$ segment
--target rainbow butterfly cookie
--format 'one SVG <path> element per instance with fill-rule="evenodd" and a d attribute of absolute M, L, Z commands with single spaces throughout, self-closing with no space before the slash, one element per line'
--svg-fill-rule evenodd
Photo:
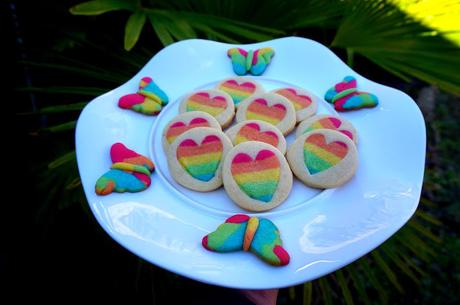
<path fill-rule="evenodd" d="M 208 113 L 216 119 L 223 128 L 230 124 L 235 114 L 234 111 L 235 107 L 231 96 L 222 91 L 213 89 L 209 89 L 205 90 L 201 90 L 193 92 L 186 96 L 182 101 L 179 107 L 179 112 L 182 113 L 193 111 L 202 111 Z"/>
<path fill-rule="evenodd" d="M 272 93 L 255 94 L 243 101 L 238 107 L 236 115 L 236 121 L 239 123 L 246 120 L 262 120 L 275 126 L 285 135 L 294 129 L 296 122 L 296 114 L 295 109 L 291 102 L 286 98 L 280 95 Z"/>
<path fill-rule="evenodd" d="M 271 60 L 274 55 L 274 50 L 269 47 L 264 47 L 266 48 L 261 48 L 254 51 L 252 50 L 246 51 L 240 48 L 232 48 L 227 51 L 227 55 L 231 60 L 233 69 L 236 74 L 240 76 L 245 75 L 249 72 L 253 75 L 258 76 L 264 73 Z"/>
<path fill-rule="evenodd" d="M 302 121 L 312 116 L 317 112 L 318 102 L 319 99 L 313 94 L 303 89 L 292 87 L 286 87 L 273 90 L 272 92 L 279 95 L 283 96 L 289 100 L 293 105 L 295 109 L 296 113 L 296 122 Z"/>
<path fill-rule="evenodd" d="M 138 92 L 137 93 L 125 95 L 120 98 L 118 104 L 120 108 L 126 109 L 130 109 L 134 111 L 148 115 L 153 115 L 157 114 L 161 111 L 162 107 L 168 103 L 169 99 L 165 92 L 158 87 L 153 81 L 150 77 L 145 77 L 141 79 Z"/>
<path fill-rule="evenodd" d="M 162 140 L 163 148 L 167 154 L 169 146 L 173 143 L 176 138 L 185 132 L 191 129 L 199 127 L 210 127 L 221 131 L 221 126 L 215 118 L 209 114 L 205 112 L 199 111 L 192 111 L 183 113 L 176 116 L 166 125 L 163 131 Z"/>
<path fill-rule="evenodd" d="M 264 142 L 271 145 L 275 147 L 284 155 L 286 151 L 286 142 L 285 138 L 278 128 L 266 122 L 258 120 L 246 120 L 231 127 L 225 132 L 234 145 L 249 141 L 257 141 Z"/>
<path fill-rule="evenodd" d="M 241 102 L 249 97 L 254 94 L 258 94 L 264 92 L 262 85 L 255 81 L 249 78 L 245 77 L 235 77 L 233 78 L 226 79 L 220 82 L 216 85 L 216 89 L 223 91 L 227 93 L 231 96 L 235 106 L 238 106 Z"/>
<path fill-rule="evenodd" d="M 325 95 L 325 100 L 333 104 L 335 109 L 338 111 L 347 111 L 359 109 L 364 108 L 370 108 L 378 106 L 378 98 L 374 94 L 363 92 L 358 91 L 357 86 L 357 82 L 355 78 L 351 76 L 346 76 L 342 82 L 338 83 L 328 90 Z"/>
<path fill-rule="evenodd" d="M 224 133 L 216 128 L 204 127 L 196 127 L 185 132 L 180 135 L 173 141 L 168 150 L 167 159 L 170 172 L 175 181 L 185 187 L 193 190 L 205 192 L 219 188 L 222 184 L 222 166 L 224 158 L 232 147 L 232 143 Z"/>
<path fill-rule="evenodd" d="M 338 131 L 342 133 L 352 139 L 356 144 L 358 140 L 357 136 L 357 132 L 353 125 L 348 121 L 342 117 L 331 115 L 317 115 L 319 116 L 314 116 L 303 121 L 298 125 L 296 132 L 296 138 L 307 132 L 319 129 L 329 129 Z"/>
<path fill-rule="evenodd" d="M 345 183 L 352 178 L 358 165 L 358 155 L 356 147 L 353 141 L 346 135 L 340 132 L 329 129 L 318 129 L 306 133 L 299 136 L 289 148 L 287 154 L 287 158 L 293 172 L 296 177 L 307 185 L 316 188 L 332 188 L 337 187 Z"/>
<path fill-rule="evenodd" d="M 237 214 L 230 217 L 213 232 L 202 238 L 202 246 L 208 250 L 222 253 L 240 251 L 250 251 L 269 264 L 276 266 L 284 266 L 289 263 L 290 257 L 287 251 L 283 248 L 279 230 L 272 221 L 265 218 L 253 217 L 242 214 Z"/>
<path fill-rule="evenodd" d="M 111 169 L 98 179 L 96 183 L 95 190 L 98 195 L 106 195 L 115 192 L 123 193 L 124 192 L 137 192 L 145 190 L 151 183 L 151 173 L 154 169 L 154 164 L 146 157 L 139 154 L 134 151 L 129 149 L 121 143 L 116 143 L 111 146 L 110 153 L 112 164 Z"/>
<path fill-rule="evenodd" d="M 256 141 L 248 141 L 237 145 L 230 151 L 224 161 L 222 174 L 225 189 L 230 198 L 238 205 L 243 208 L 250 211 L 264 211 L 272 209 L 281 204 L 288 196 L 292 187 L 293 178 L 292 173 L 284 156 L 278 149 L 269 144 Z"/>

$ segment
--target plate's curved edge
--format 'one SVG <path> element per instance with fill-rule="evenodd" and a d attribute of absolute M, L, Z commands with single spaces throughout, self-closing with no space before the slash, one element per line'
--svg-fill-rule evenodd
<path fill-rule="evenodd" d="M 394 88 L 383 85 L 368 79 L 358 73 L 346 65 L 338 56 L 325 46 L 315 41 L 309 39 L 297 37 L 286 37 L 268 41 L 242 45 L 238 45 L 223 43 L 200 39 L 192 39 L 174 43 L 156 53 L 143 68 L 128 81 L 106 93 L 95 98 L 89 103 L 85 107 L 80 114 L 77 122 L 75 135 L 78 169 L 81 176 L 81 171 L 79 157 L 79 145 L 77 145 L 77 138 L 79 134 L 82 118 L 84 118 L 89 107 L 99 99 L 118 90 L 118 89 L 135 80 L 143 73 L 142 71 L 158 56 L 171 48 L 179 47 L 183 44 L 192 42 L 197 43 L 203 42 L 221 44 L 231 46 L 255 46 L 281 40 L 289 40 L 293 39 L 307 41 L 320 46 L 334 58 L 339 64 L 347 66 L 350 71 L 355 75 L 365 80 L 371 84 L 384 87 L 385 89 L 394 91 L 401 95 L 405 100 L 412 101 L 412 106 L 414 106 L 418 115 L 418 121 L 423 129 L 424 139 L 423 145 L 426 150 L 426 130 L 422 113 L 412 98 L 405 93 Z M 95 218 L 108 234 L 118 243 L 129 251 L 144 258 L 154 264 L 149 258 L 135 252 L 126 244 L 124 240 L 119 239 L 104 223 L 101 216 L 94 206 L 88 202 Z M 217 284 L 211 280 L 198 276 L 193 276 L 181 270 L 170 267 L 161 266 L 161 267 L 190 278 L 211 284 Z M 340 264 L 334 266 L 333 271 L 328 271 L 323 274 L 318 274 L 309 281 L 322 276 L 340 268 L 360 258 L 358 257 L 345 261 L 341 261 Z M 280 288 L 304 282 L 302 281 L 293 281 L 284 286 L 268 287 L 260 287 L 256 286 L 252 287 L 241 287 L 229 285 L 224 285 L 225 287 L 234 288 L 247 288 L 251 289 L 272 288 Z M 412 216 L 417 208 L 421 193 L 421 186 L 418 192 L 418 196 L 417 205 L 415 205 L 405 221 L 400 224 L 399 228 L 396 228 L 395 232 L 401 228 Z M 364 252 L 360 257 L 372 251 L 392 235 L 385 238 L 385 240 L 376 242 L 370 250 Z M 85 194 L 91 190 L 84 189 Z M 425 151 L 422 158 L 425 159 Z M 422 181 L 423 179 L 423 170 L 422 172 Z"/>

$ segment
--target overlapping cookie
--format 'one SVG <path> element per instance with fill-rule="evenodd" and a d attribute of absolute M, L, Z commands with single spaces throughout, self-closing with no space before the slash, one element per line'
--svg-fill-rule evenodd
<path fill-rule="evenodd" d="M 295 109 L 296 113 L 296 121 L 299 122 L 304 120 L 312 116 L 317 112 L 318 102 L 318 98 L 313 94 L 304 89 L 292 87 L 286 87 L 273 90 L 272 92 L 283 96 L 289 100 L 293 105 Z"/>
<path fill-rule="evenodd" d="M 216 85 L 216 89 L 223 91 L 227 93 L 231 96 L 236 107 L 245 99 L 249 97 L 254 94 L 258 94 L 264 92 L 263 86 L 251 78 L 243 77 L 234 77 L 223 80 Z"/>
<path fill-rule="evenodd" d="M 227 55 L 231 58 L 232 65 L 234 72 L 238 75 L 244 75 L 248 73 L 248 72 L 256 76 L 260 75 L 264 73 L 271 60 L 274 55 L 274 50 L 269 47 L 266 47 L 255 50 L 251 50 L 247 51 L 243 49 L 239 48 L 232 48 L 227 51 Z"/>
<path fill-rule="evenodd" d="M 281 152 L 276 148 L 269 144 L 255 141 L 248 141 L 240 144 L 236 146 L 229 152 L 224 161 L 222 172 L 224 185 L 226 191 L 229 196 L 236 204 L 245 209 L 251 211 L 265 211 L 274 208 L 282 203 L 287 197 L 292 187 L 292 173 L 286 160 Z"/>
<path fill-rule="evenodd" d="M 219 188 L 222 184 L 222 172 L 223 160 L 232 147 L 232 143 L 223 132 L 214 128 L 206 127 L 198 127 L 189 130 L 178 136 L 170 146 L 167 156 L 169 170 L 173 178 L 180 184 L 190 189 L 204 192 L 213 190 Z"/>
<path fill-rule="evenodd" d="M 211 251 L 226 253 L 226 252 L 245 251 L 250 251 L 269 264 L 276 266 L 283 266 L 289 264 L 290 257 L 287 251 L 283 248 L 279 230 L 274 223 L 269 220 L 264 218 L 252 217 L 242 214 L 237 214 L 230 217 L 213 232 L 203 237 L 202 242 L 203 247 Z"/>
<path fill-rule="evenodd" d="M 191 129 L 199 127 L 209 127 L 221 130 L 221 127 L 217 120 L 214 117 L 207 113 L 202 111 L 192 111 L 188 112 L 182 113 L 174 117 L 165 127 L 163 131 L 162 142 L 164 151 L 167 153 L 169 147 L 172 142 L 179 136 L 183 133 Z"/>
<path fill-rule="evenodd" d="M 231 96 L 221 90 L 208 89 L 206 90 L 198 90 L 186 96 L 182 101 L 179 107 L 179 112 L 181 113 L 193 111 L 202 111 L 208 113 L 216 119 L 223 128 L 228 126 L 232 121 L 235 114 L 235 108 Z"/>
<path fill-rule="evenodd" d="M 356 143 L 358 142 L 357 132 L 353 125 L 348 121 L 342 117 L 331 115 L 317 115 L 319 116 L 314 116 L 303 121 L 298 125 L 296 132 L 296 137 L 298 137 L 304 133 L 319 129 L 329 129 L 338 131 L 346 135 Z"/>
<path fill-rule="evenodd" d="M 154 169 L 154 165 L 150 159 L 131 150 L 121 143 L 116 143 L 111 146 L 110 153 L 112 164 L 111 169 L 99 178 L 96 183 L 95 190 L 98 195 L 107 195 L 113 192 L 117 192 L 121 193 L 126 192 L 137 192 L 145 190 L 151 183 L 151 173 Z"/>
<path fill-rule="evenodd" d="M 357 150 L 354 143 L 349 137 L 338 131 L 327 129 L 318 129 L 306 133 L 298 137 L 295 141 L 289 148 L 287 154 L 287 158 L 294 175 L 300 180 L 309 186 L 317 188 L 332 188 L 340 186 L 352 178 L 358 165 L 358 157 Z"/>
<path fill-rule="evenodd" d="M 226 131 L 226 136 L 227 135 L 234 145 L 249 141 L 257 141 L 264 142 L 278 148 L 280 152 L 284 155 L 286 151 L 286 142 L 285 138 L 278 128 L 273 125 L 263 121 L 259 120 L 247 120 L 233 126 Z"/>
<path fill-rule="evenodd" d="M 280 95 L 272 93 L 265 93 L 254 95 L 243 101 L 238 107 L 236 115 L 236 121 L 239 123 L 246 120 L 261 120 L 269 123 L 275 126 L 285 135 L 289 133 L 295 127 L 296 121 L 296 115 L 294 107 L 288 99 Z"/>

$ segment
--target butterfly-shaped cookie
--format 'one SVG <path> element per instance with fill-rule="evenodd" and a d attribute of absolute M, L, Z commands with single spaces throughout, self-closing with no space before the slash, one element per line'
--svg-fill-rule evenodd
<path fill-rule="evenodd" d="M 158 87 L 153 81 L 150 77 L 145 77 L 140 80 L 139 89 L 137 93 L 124 95 L 120 98 L 118 103 L 119 107 L 124 109 L 128 109 L 148 115 L 154 115 L 160 112 L 163 106 L 167 104 L 169 100 L 165 92 Z"/>
<path fill-rule="evenodd" d="M 244 75 L 248 73 L 248 72 L 256 76 L 263 74 L 271 60 L 274 55 L 274 50 L 269 47 L 264 47 L 266 48 L 261 48 L 254 51 L 252 50 L 246 51 L 240 48 L 232 48 L 227 51 L 227 55 L 231 59 L 234 72 L 238 75 Z"/>
<path fill-rule="evenodd" d="M 217 252 L 249 251 L 253 253 L 269 264 L 277 266 L 283 266 L 289 264 L 290 257 L 286 250 L 282 247 L 282 243 L 279 231 L 275 225 L 269 220 L 264 218 L 252 217 L 242 214 L 237 214 L 230 217 L 213 232 L 205 236 L 202 240 L 202 244 L 206 249 Z"/>
<path fill-rule="evenodd" d="M 111 146 L 110 153 L 112 164 L 111 169 L 99 178 L 96 183 L 95 190 L 98 195 L 106 195 L 115 192 L 138 192 L 146 189 L 151 183 L 151 173 L 154 169 L 154 164 L 148 158 L 137 153 L 129 149 L 121 143 L 116 143 Z"/>
<path fill-rule="evenodd" d="M 357 88 L 357 82 L 355 78 L 351 76 L 346 76 L 342 82 L 338 83 L 327 91 L 325 95 L 325 100 L 334 105 L 335 110 L 340 111 L 346 111 L 364 108 L 370 108 L 374 107 L 378 105 L 378 98 L 373 94 L 365 92 L 359 92 Z"/>

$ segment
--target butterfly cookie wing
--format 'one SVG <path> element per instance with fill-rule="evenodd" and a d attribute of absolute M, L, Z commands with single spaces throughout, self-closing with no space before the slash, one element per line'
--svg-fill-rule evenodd
<path fill-rule="evenodd" d="M 235 215 L 227 219 L 225 223 L 221 224 L 215 231 L 205 236 L 202 241 L 202 244 L 206 249 L 217 252 L 228 252 L 239 251 L 243 249 L 244 237 L 249 217 L 245 215 L 239 214 L 240 215 Z"/>
<path fill-rule="evenodd" d="M 282 242 L 278 228 L 271 221 L 267 219 L 261 218 L 259 221 L 259 225 L 251 244 L 250 251 L 255 254 L 263 260 L 272 265 L 279 266 L 283 266 L 288 264 L 290 260 L 290 257 L 286 250 L 282 246 Z"/>
<path fill-rule="evenodd" d="M 231 58 L 232 64 L 233 69 L 236 74 L 241 76 L 246 74 L 247 72 L 247 57 L 248 53 L 244 50 L 239 48 L 232 48 L 227 51 L 227 56 Z"/>
<path fill-rule="evenodd" d="M 267 48 L 262 48 L 255 51 L 253 55 L 252 65 L 251 66 L 250 71 L 252 75 L 258 76 L 264 73 L 273 56 L 274 56 L 274 51 L 272 48 L 266 47 Z"/>

